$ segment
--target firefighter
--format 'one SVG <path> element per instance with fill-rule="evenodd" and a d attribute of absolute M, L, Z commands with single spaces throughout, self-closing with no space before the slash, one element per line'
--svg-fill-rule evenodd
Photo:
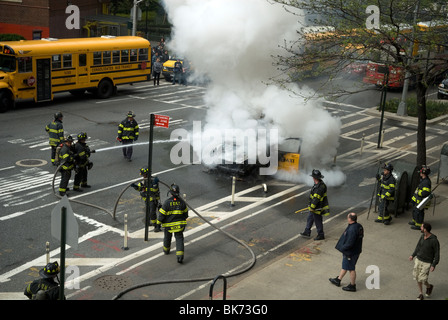
<path fill-rule="evenodd" d="M 137 141 L 139 136 L 139 127 L 137 122 L 135 119 L 135 114 L 131 111 L 129 111 L 125 119 L 119 124 L 118 129 L 118 133 L 117 140 L 127 147 L 122 148 L 124 158 L 128 161 L 132 161 L 131 159 L 133 151 L 132 145 L 134 141 Z"/>
<path fill-rule="evenodd" d="M 377 178 L 380 182 L 380 187 L 377 194 L 379 202 L 378 208 L 379 210 L 379 214 L 375 222 L 382 223 L 389 225 L 392 219 L 388 208 L 390 204 L 394 201 L 396 180 L 392 174 L 393 169 L 393 165 L 389 163 L 385 163 L 383 167 L 383 172 L 382 177 L 377 174 Z"/>
<path fill-rule="evenodd" d="M 414 193 L 413 198 L 412 196 L 412 201 L 414 205 L 413 212 L 413 219 L 409 224 L 411 225 L 411 229 L 417 230 L 421 230 L 421 227 L 424 221 L 424 210 L 429 208 L 430 204 L 429 200 L 426 205 L 422 208 L 418 209 L 417 206 L 420 202 L 431 194 L 431 181 L 428 177 L 431 171 L 430 168 L 425 165 L 423 165 L 419 172 L 420 178 L 420 182 Z"/>
<path fill-rule="evenodd" d="M 49 143 L 51 147 L 51 161 L 53 165 L 57 165 L 57 163 L 55 163 L 56 149 L 57 149 L 58 145 L 64 141 L 64 131 L 62 122 L 63 116 L 61 112 L 58 112 L 54 114 L 54 120 L 45 127 L 46 132 L 49 134 Z"/>
<path fill-rule="evenodd" d="M 74 146 L 75 158 L 77 164 L 75 168 L 75 173 L 73 191 L 82 191 L 81 187 L 84 188 L 92 188 L 87 182 L 88 171 L 93 167 L 93 163 L 90 160 L 90 155 L 96 151 L 91 149 L 86 143 L 87 135 L 85 132 L 80 132 L 77 137 L 77 142 Z"/>
<path fill-rule="evenodd" d="M 62 163 L 60 169 L 61 174 L 61 178 L 59 188 L 59 192 L 60 196 L 65 196 L 68 189 L 67 187 L 71 176 L 71 172 L 75 166 L 75 158 L 72 146 L 73 140 L 72 136 L 69 135 L 64 141 L 58 155 L 59 161 Z"/>
<path fill-rule="evenodd" d="M 149 196 L 149 210 L 150 226 L 154 226 L 154 232 L 161 232 L 161 227 L 160 223 L 157 219 L 157 210 L 159 207 L 160 196 L 159 187 L 159 179 L 156 177 L 151 177 L 149 191 L 147 187 L 148 183 L 148 176 L 149 170 L 146 166 L 140 169 L 140 174 L 144 179 L 143 181 L 137 184 L 133 183 L 131 186 L 136 190 L 140 192 L 141 197 L 146 204 L 147 196 Z"/>
<path fill-rule="evenodd" d="M 322 180 L 324 177 L 319 170 L 313 170 L 311 176 L 313 179 L 314 184 L 311 190 L 308 209 L 309 213 L 306 226 L 304 232 L 300 233 L 301 236 L 309 237 L 311 233 L 311 228 L 314 222 L 316 224 L 317 235 L 313 240 L 321 240 L 325 239 L 324 235 L 323 226 L 323 216 L 329 216 L 329 207 L 327 195 L 327 189 L 326 185 Z"/>
<path fill-rule="evenodd" d="M 42 278 L 34 281 L 27 286 L 24 292 L 24 295 L 33 300 L 58 300 L 60 293 L 60 287 L 59 280 L 57 276 L 60 271 L 59 265 L 56 261 L 52 263 L 48 263 L 44 268 L 39 271 L 39 273 Z M 57 282 L 54 280 L 57 279 Z"/>
<path fill-rule="evenodd" d="M 165 254 L 169 254 L 171 245 L 172 235 L 174 234 L 176 241 L 176 254 L 178 263 L 182 263 L 184 258 L 184 237 L 183 232 L 187 223 L 186 219 L 188 218 L 188 208 L 186 204 L 179 196 L 179 186 L 172 184 L 169 191 L 171 197 L 167 199 L 159 210 L 158 219 L 164 229 L 163 251 Z"/>

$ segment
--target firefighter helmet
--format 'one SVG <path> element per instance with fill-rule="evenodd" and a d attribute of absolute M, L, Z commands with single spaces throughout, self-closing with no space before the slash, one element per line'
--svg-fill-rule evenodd
<path fill-rule="evenodd" d="M 314 178 L 319 179 L 323 179 L 324 177 L 319 170 L 315 169 L 313 169 L 311 176 Z"/>
<path fill-rule="evenodd" d="M 87 139 L 87 134 L 84 132 L 82 132 L 77 135 L 77 140 L 81 140 L 85 139 L 83 140 Z"/>
<path fill-rule="evenodd" d="M 134 111 L 128 111 L 127 116 L 128 118 L 132 117 L 133 119 L 135 117 L 135 113 L 132 112 Z"/>
<path fill-rule="evenodd" d="M 385 169 L 391 172 L 394 170 L 392 169 L 394 169 L 392 164 L 390 163 L 384 163 L 383 169 Z"/>
<path fill-rule="evenodd" d="M 73 142 L 73 137 L 70 135 L 66 136 L 66 137 L 64 141 L 65 142 Z"/>
<path fill-rule="evenodd" d="M 63 114 L 60 112 L 56 112 L 54 115 L 54 119 L 56 120 L 60 118 L 63 118 Z"/>
<path fill-rule="evenodd" d="M 429 167 L 425 165 L 422 165 L 421 170 L 420 168 L 419 173 L 424 174 L 428 176 L 429 175 L 431 171 Z"/>
<path fill-rule="evenodd" d="M 146 167 L 142 167 L 140 170 L 140 174 L 143 175 L 147 175 L 149 173 L 149 169 Z"/>
<path fill-rule="evenodd" d="M 172 184 L 170 187 L 170 188 L 169 192 L 174 196 L 179 196 L 180 190 L 179 186 L 175 184 Z"/>
<path fill-rule="evenodd" d="M 52 263 L 48 263 L 43 269 L 42 268 L 39 272 L 40 275 L 45 278 L 51 278 L 56 276 L 60 271 L 59 265 L 58 265 L 57 261 L 56 261 Z"/>

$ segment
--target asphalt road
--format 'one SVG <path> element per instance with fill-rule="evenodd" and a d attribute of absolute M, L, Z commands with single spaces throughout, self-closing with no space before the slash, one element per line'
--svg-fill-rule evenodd
<path fill-rule="evenodd" d="M 207 110 L 202 98 L 205 90 L 203 86 L 173 86 L 163 81 L 161 87 L 153 87 L 152 82 L 130 86 L 120 87 L 117 95 L 107 100 L 99 100 L 87 95 L 81 98 L 62 93 L 54 102 L 35 105 L 30 102 L 21 103 L 16 110 L 0 115 L 2 156 L 0 160 L 0 184 L 2 189 L 0 200 L 0 298 L 20 298 L 24 287 L 38 276 L 37 272 L 45 263 L 45 243 L 49 241 L 51 260 L 59 258 L 59 243 L 51 234 L 51 212 L 59 200 L 53 193 L 52 184 L 55 168 L 49 163 L 50 153 L 47 135 L 44 128 L 57 110 L 64 113 L 64 131 L 75 136 L 82 131 L 87 132 L 89 146 L 98 151 L 90 157 L 95 166 L 89 172 L 89 183 L 92 187 L 79 194 L 72 191 L 69 198 L 84 202 L 71 204 L 79 225 L 79 246 L 77 250 L 69 248 L 67 252 L 67 264 L 77 266 L 81 276 L 80 289 L 75 288 L 66 292 L 71 299 L 111 299 L 122 287 L 159 280 L 192 279 L 242 271 L 251 260 L 253 253 L 257 258 L 256 269 L 297 247 L 298 242 L 306 240 L 296 237 L 305 225 L 306 215 L 293 212 L 306 206 L 310 186 L 281 180 L 274 177 L 241 179 L 236 182 L 236 205 L 230 207 L 231 177 L 207 172 L 202 165 L 172 163 L 169 154 L 178 141 L 169 141 L 171 131 L 180 128 L 191 130 L 193 121 L 203 120 Z M 377 149 L 379 118 L 365 112 L 379 101 L 380 91 L 372 89 L 326 103 L 327 110 L 342 120 L 343 126 L 337 157 L 334 164 L 346 174 L 346 181 L 342 186 L 330 187 L 328 191 L 333 217 L 326 222 L 325 229 L 346 217 L 342 214 L 348 210 L 357 212 L 369 207 L 374 181 L 379 159 L 412 164 L 415 160 L 416 125 L 385 119 L 386 136 L 383 148 Z M 250 250 L 220 232 L 216 232 L 190 210 L 189 226 L 186 235 L 186 255 L 184 265 L 176 264 L 174 255 L 164 256 L 161 251 L 162 234 L 151 233 L 149 242 L 143 241 L 143 228 L 144 206 L 137 192 L 127 189 L 122 195 L 114 214 L 114 208 L 121 192 L 139 177 L 139 169 L 148 163 L 149 113 L 170 115 L 170 129 L 154 128 L 153 171 L 162 181 L 179 185 L 189 204 L 203 216 L 248 245 Z M 188 283 L 149 287 L 126 294 L 126 299 L 203 299 L 209 291 L 202 282 Z M 134 111 L 141 130 L 140 145 L 134 147 L 133 162 L 124 161 L 116 141 L 117 125 L 125 117 L 128 110 Z M 447 122 L 429 127 L 427 135 L 428 165 L 437 163 L 442 143 L 446 143 Z M 124 214 L 128 214 L 129 250 L 124 250 Z M 343 79 L 346 87 L 351 88 L 360 81 Z M 321 80 L 317 79 L 306 84 L 312 87 L 321 87 Z M 359 146 L 364 134 L 365 140 L 362 155 Z M 401 96 L 401 92 L 389 92 L 388 97 Z M 162 199 L 166 196 L 166 189 L 162 188 Z M 236 281 L 245 274 L 230 279 Z M 88 204 L 105 208 L 100 210 Z"/>

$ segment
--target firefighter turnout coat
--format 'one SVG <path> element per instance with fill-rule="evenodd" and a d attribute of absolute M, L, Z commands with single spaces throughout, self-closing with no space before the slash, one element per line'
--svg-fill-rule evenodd
<path fill-rule="evenodd" d="M 324 182 L 321 180 L 312 187 L 310 194 L 309 204 L 308 208 L 310 212 L 324 216 L 329 216 L 329 206 L 327 196 L 327 188 Z"/>
<path fill-rule="evenodd" d="M 385 175 L 384 174 L 380 180 L 380 187 L 377 195 L 382 199 L 380 200 L 394 201 L 395 191 L 395 186 L 396 180 L 390 172 L 387 176 Z"/>
<path fill-rule="evenodd" d="M 431 180 L 427 177 L 425 177 L 425 178 L 421 180 L 413 195 L 412 200 L 414 203 L 414 205 L 418 205 L 421 201 L 430 195 L 431 191 Z M 426 205 L 425 206 L 426 209 L 430 207 L 431 201 L 428 201 Z"/>
<path fill-rule="evenodd" d="M 165 201 L 160 209 L 159 208 L 158 220 L 165 229 L 172 233 L 179 232 L 183 231 L 187 223 L 186 219 L 188 218 L 188 208 L 184 201 L 178 197 L 172 196 Z"/>
<path fill-rule="evenodd" d="M 129 118 L 126 118 L 119 124 L 118 129 L 118 138 L 122 141 L 135 141 L 138 139 L 139 135 L 139 127 L 137 121 L 134 119 L 130 120 Z"/>
<path fill-rule="evenodd" d="M 62 122 L 58 119 L 57 119 L 48 124 L 45 128 L 46 131 L 49 135 L 49 143 L 52 147 L 56 147 L 61 143 L 64 141 L 64 132 Z"/>

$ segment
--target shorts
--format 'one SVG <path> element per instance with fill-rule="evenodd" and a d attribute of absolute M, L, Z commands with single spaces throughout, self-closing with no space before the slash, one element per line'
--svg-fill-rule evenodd
<path fill-rule="evenodd" d="M 359 254 L 349 257 L 343 254 L 342 267 L 343 270 L 353 271 L 355 270 L 355 266 L 359 257 Z"/>
<path fill-rule="evenodd" d="M 431 265 L 431 263 L 428 263 L 420 261 L 416 256 L 414 260 L 413 277 L 415 281 L 419 282 L 426 283 L 428 279 Z"/>

